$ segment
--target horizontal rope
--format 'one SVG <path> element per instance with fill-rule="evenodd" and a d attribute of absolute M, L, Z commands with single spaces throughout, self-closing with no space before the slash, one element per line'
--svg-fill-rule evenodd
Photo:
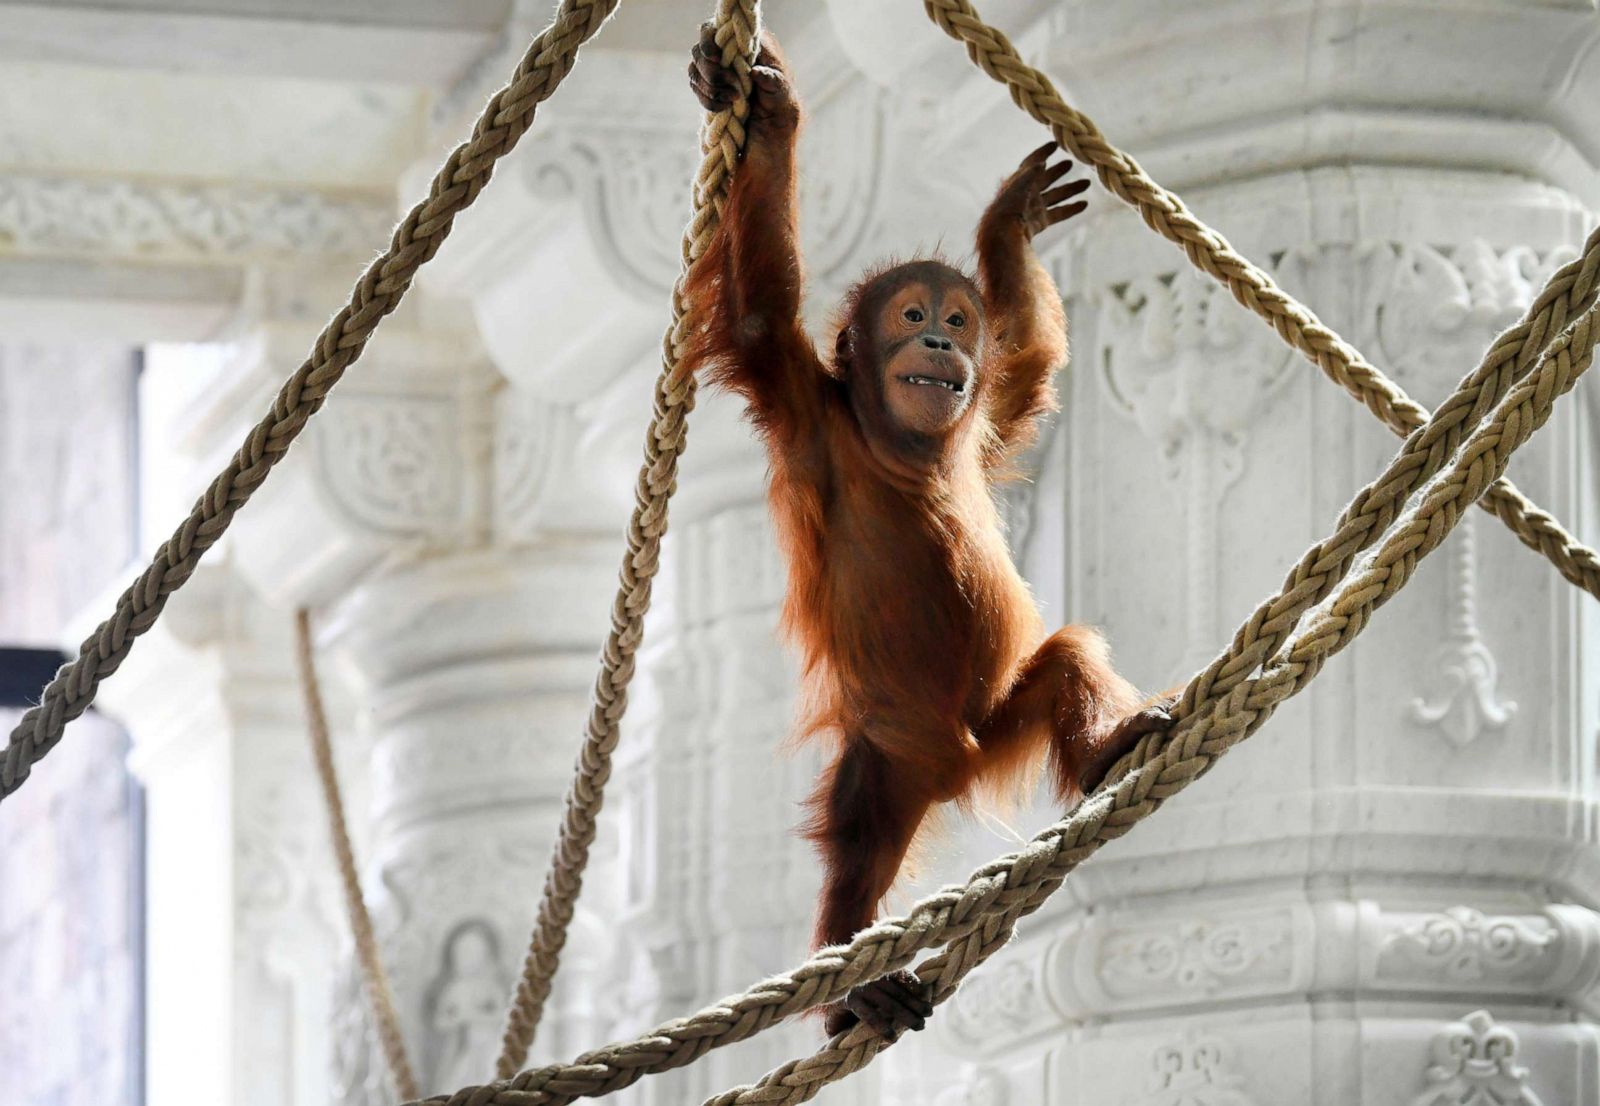
<path fill-rule="evenodd" d="M 135 643 L 159 618 L 169 597 L 187 581 L 204 554 L 219 540 L 241 508 L 279 462 L 351 364 L 359 358 L 377 325 L 402 301 L 417 270 L 435 254 L 452 229 L 454 217 L 471 205 L 489 180 L 496 162 L 510 151 L 532 123 L 538 105 L 550 97 L 573 66 L 579 46 L 595 34 L 619 0 L 563 0 L 551 25 L 536 37 L 507 85 L 493 96 L 478 119 L 471 137 L 452 152 L 431 182 L 428 197 L 411 209 L 398 225 L 389 246 L 360 276 L 347 303 L 323 329 L 306 361 L 284 383 L 267 415 L 253 427 L 236 453 L 134 583 L 119 596 L 113 613 L 81 644 L 77 657 L 62 668 L 42 692 L 40 704 L 26 712 L 12 731 L 0 767 L 0 801 L 24 784 L 34 764 L 58 744 L 66 725 L 89 707 L 102 680 L 116 671 Z"/>

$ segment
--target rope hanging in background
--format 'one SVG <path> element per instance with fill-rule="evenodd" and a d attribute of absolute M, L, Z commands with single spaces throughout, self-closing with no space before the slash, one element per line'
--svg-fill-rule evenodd
<path fill-rule="evenodd" d="M 752 1035 L 796 1011 L 834 1000 L 856 984 L 908 963 L 915 951 L 948 941 L 947 948 L 918 971 L 942 1001 L 965 974 L 1005 943 L 1017 919 L 1037 908 L 1071 868 L 1204 772 L 1216 757 L 1263 724 L 1277 704 L 1307 684 L 1327 658 L 1359 634 L 1369 613 L 1405 584 L 1416 560 L 1434 548 L 1458 519 L 1457 508 L 1487 494 L 1524 542 L 1546 554 L 1570 581 L 1596 594 L 1596 557 L 1500 478 L 1508 458 L 1592 359 L 1596 262 L 1600 233 L 1590 239 L 1583 257 L 1553 275 L 1519 324 L 1501 336 L 1433 417 L 1197 219 L 1059 100 L 1043 75 L 1027 69 L 1041 95 L 1048 89 L 1047 110 L 1005 76 L 1019 105 L 1051 126 L 1076 156 L 1095 165 L 1109 188 L 1107 161 L 1120 160 L 1124 185 L 1131 179 L 1145 192 L 1145 203 L 1120 190 L 1158 232 L 1183 246 L 1188 255 L 1399 433 L 1415 430 L 1385 473 L 1357 496 L 1326 540 L 1307 551 L 1277 598 L 1261 605 L 1225 653 L 1189 682 L 1167 735 L 1150 735 L 1121 767 L 1120 781 L 1034 843 L 1062 845 L 1064 828 L 1077 832 L 1072 860 L 1009 908 L 989 908 L 962 931 L 921 936 L 883 956 L 926 912 L 949 906 L 936 895 L 899 923 L 880 923 L 845 947 L 847 983 L 820 984 L 808 971 L 833 958 L 826 949 L 794 972 L 623 1045 L 584 1054 L 574 1065 L 553 1065 L 492 1088 L 473 1088 L 441 1101 L 560 1103 L 625 1087 L 643 1074 L 691 1062 L 710 1048 Z M 825 1085 L 863 1066 L 889 1043 L 858 1026 L 807 1059 L 780 1067 L 757 1084 L 708 1099 L 707 1106 L 806 1101 Z M 1004 37 L 980 22 L 969 5 L 928 0 L 927 11 L 949 33 L 967 39 L 974 61 L 996 76 L 995 56 L 1026 70 Z M 1333 591 L 1349 575 L 1358 554 L 1382 537 L 1407 499 L 1448 463 L 1451 469 L 1351 585 Z M 1082 122 L 1104 151 L 1099 159 L 1072 145 L 1057 115 Z M 1289 637 L 1302 614 L 1331 593 L 1332 598 L 1309 629 Z M 991 891 L 992 864 L 960 892 Z M 1007 876 L 1034 856 L 1032 848 L 999 862 Z M 1535 379 L 1505 393 L 1536 364 Z M 971 45 L 971 35 L 987 38 L 987 52 Z M 1175 762 L 1168 750 L 1196 751 Z M 1261 677 L 1244 679 L 1267 661 Z M 1226 736 L 1207 747 L 1210 732 Z M 1025 885 L 1007 880 L 1013 894 Z M 1468 427 L 1477 428 L 1458 450 Z"/>
<path fill-rule="evenodd" d="M 380 1044 L 396 1091 L 404 1098 L 414 1098 L 420 1093 L 406 1051 L 388 979 L 381 960 L 370 915 L 361 888 L 332 750 L 329 728 L 315 664 L 314 642 L 308 611 L 302 608 L 295 615 L 297 667 L 302 687 L 310 745 L 324 803 L 344 902 L 366 995 L 377 1028 Z"/>
<path fill-rule="evenodd" d="M 681 269 L 671 294 L 671 315 L 662 344 L 662 366 L 655 385 L 653 414 L 645 439 L 645 457 L 636 486 L 636 504 L 627 529 L 627 544 L 585 732 L 522 972 L 508 1016 L 496 1073 L 503 1080 L 521 1068 L 536 1032 L 574 913 L 592 843 L 631 682 L 668 520 L 668 503 L 676 487 L 677 462 L 686 445 L 687 417 L 694 404 L 696 381 L 683 362 L 684 345 L 698 323 L 687 314 L 683 293 L 685 275 L 715 235 L 744 144 L 751 68 L 757 47 L 760 0 L 719 0 L 713 21 L 724 64 L 733 67 L 741 91 L 730 111 L 708 113 L 701 137 L 703 159 L 692 188 L 692 215 L 681 242 Z"/>
<path fill-rule="evenodd" d="M 138 578 L 118 598 L 114 612 L 82 643 L 77 657 L 61 668 L 42 693 L 39 705 L 26 712 L 12 731 L 0 765 L 0 801 L 24 784 L 33 766 L 59 742 L 66 725 L 91 705 L 101 680 L 115 672 L 135 643 L 159 618 L 169 596 L 186 582 L 204 554 L 221 538 L 234 517 L 285 454 L 351 364 L 357 361 L 378 324 L 399 305 L 419 267 L 432 258 L 452 229 L 454 218 L 471 205 L 490 179 L 496 162 L 510 152 L 532 123 L 538 105 L 548 99 L 571 70 L 579 47 L 596 33 L 620 0 L 563 0 L 550 26 L 534 39 L 508 84 L 491 98 L 475 124 L 471 137 L 453 150 L 431 182 L 428 197 L 411 209 L 398 225 L 388 248 L 368 266 L 353 288 L 349 300 L 323 329 L 306 361 L 284 383 L 267 415 L 252 428 L 240 448 Z"/>
<path fill-rule="evenodd" d="M 1151 814 L 1262 725 L 1360 632 L 1475 502 L 1492 511 L 1577 586 L 1600 597 L 1600 559 L 1502 478 L 1510 458 L 1592 363 L 1600 332 L 1600 230 L 1590 237 L 1581 256 L 1551 276 L 1519 323 L 1502 334 L 1432 416 L 1106 140 L 964 0 L 924 0 L 927 16 L 967 47 L 971 58 L 1147 222 L 1406 440 L 1382 474 L 1360 491 L 1324 538 L 1301 557 L 1278 594 L 1258 606 L 1218 657 L 1188 682 L 1166 731 L 1146 736 L 1095 795 L 1024 847 L 840 946 L 821 950 L 797 968 L 634 1039 L 517 1075 L 543 1010 L 581 886 L 642 632 L 696 385 L 681 356 L 696 321 L 686 316 L 681 277 L 675 289 L 627 547 L 583 745 L 493 1083 L 428 1100 L 458 1106 L 561 1104 L 622 1089 L 650 1073 L 681 1067 L 906 965 L 922 950 L 943 948 L 916 968 L 940 1003 L 1093 853 Z M 555 17 L 434 179 L 428 198 L 411 211 L 227 467 L 73 660 L 61 669 L 13 732 L 0 766 L 0 800 L 18 788 L 118 665 L 289 447 L 427 261 L 573 65 L 577 49 L 597 31 L 619 0 L 563 0 Z M 312 745 L 364 983 L 394 1082 L 402 1097 L 417 1093 L 356 871 L 315 670 L 309 616 L 301 610 L 295 623 Z M 708 115 L 682 255 L 684 272 L 711 242 L 742 147 L 759 0 L 718 0 L 715 38 L 745 91 L 730 111 Z M 893 1043 L 858 1025 L 808 1057 L 775 1068 L 757 1083 L 712 1097 L 705 1106 L 796 1104 L 865 1065 Z"/>

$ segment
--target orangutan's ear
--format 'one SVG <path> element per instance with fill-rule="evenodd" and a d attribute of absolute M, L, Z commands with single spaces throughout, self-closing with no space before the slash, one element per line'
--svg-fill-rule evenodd
<path fill-rule="evenodd" d="M 833 362 L 829 367 L 830 375 L 842 380 L 847 377 L 853 350 L 853 342 L 851 329 L 848 325 L 841 328 L 836 338 Z"/>

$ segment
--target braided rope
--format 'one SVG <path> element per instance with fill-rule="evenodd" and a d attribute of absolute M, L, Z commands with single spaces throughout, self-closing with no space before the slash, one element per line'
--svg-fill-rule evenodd
<path fill-rule="evenodd" d="M 714 1048 L 744 1040 L 805 1009 L 835 1001 L 857 985 L 906 965 L 920 950 L 944 945 L 944 952 L 921 965 L 917 974 L 934 984 L 936 1000 L 949 995 L 964 975 L 1003 945 L 1016 921 L 1038 909 L 1076 867 L 1107 842 L 1121 836 L 1210 768 L 1215 759 L 1261 727 L 1278 704 L 1306 686 L 1324 662 L 1358 634 L 1370 615 L 1408 580 L 1417 560 L 1436 547 L 1460 515 L 1502 473 L 1511 452 L 1547 417 L 1552 404 L 1589 366 L 1600 330 L 1593 304 L 1552 343 L 1531 374 L 1521 381 L 1470 436 L 1427 496 L 1380 547 L 1373 561 L 1337 590 L 1307 628 L 1283 645 L 1260 676 L 1203 694 L 1187 688 L 1183 701 L 1194 705 L 1162 735 L 1147 736 L 1129 758 L 1126 772 L 1021 850 L 983 866 L 966 882 L 923 899 L 905 916 L 879 922 L 844 945 L 821 950 L 798 967 L 686 1017 L 663 1024 L 637 1038 L 585 1053 L 571 1063 L 546 1065 L 491 1085 L 470 1087 L 427 1101 L 450 1106 L 554 1106 L 615 1092 L 648 1075 L 690 1064 Z M 777 1068 L 758 1084 L 707 1100 L 710 1104 L 799 1102 L 869 1061 L 888 1044 L 859 1025 L 808 1058 Z M 1416 466 L 1405 449 L 1361 495 L 1369 498 Z M 1439 432 L 1458 407 L 1453 396 L 1443 407 Z M 1462 391 L 1476 390 L 1475 372 L 1463 380 Z"/>
<path fill-rule="evenodd" d="M 296 611 L 296 659 L 304 697 L 308 734 L 326 811 L 344 902 L 366 994 L 377 1026 L 381 1046 L 396 1091 L 404 1098 L 415 1098 L 419 1092 L 416 1079 L 409 1062 L 388 979 L 382 963 L 370 914 L 363 896 L 332 751 L 330 733 L 316 669 L 313 638 L 308 610 Z"/>
<path fill-rule="evenodd" d="M 1280 595 L 1262 606 L 1265 610 L 1308 609 L 1307 589 L 1334 596 L 1326 606 L 1353 627 L 1344 637 L 1326 635 L 1327 613 L 1272 654 L 1266 670 L 1255 679 L 1218 679 L 1232 648 L 1189 681 L 1165 735 L 1147 735 L 1094 796 L 1023 849 L 980 868 L 968 881 L 921 900 L 906 916 L 879 922 L 844 945 L 820 950 L 801 965 L 686 1017 L 662 1024 L 635 1039 L 587 1052 L 571 1063 L 546 1065 L 499 1082 L 428 1100 L 450 1106 L 554 1106 L 623 1089 L 643 1076 L 687 1065 L 713 1049 L 744 1040 L 804 1010 L 835 1001 L 859 984 L 905 966 L 921 950 L 945 945 L 943 952 L 919 965 L 917 975 L 933 984 L 936 1002 L 953 993 L 961 978 L 1004 944 L 1017 921 L 1038 909 L 1074 869 L 1108 841 L 1120 836 L 1207 770 L 1214 759 L 1262 726 L 1277 703 L 1300 691 L 1325 661 L 1359 632 L 1369 614 L 1409 578 L 1417 552 L 1397 570 L 1380 559 L 1332 592 L 1354 562 L 1343 546 L 1354 540 L 1369 546 L 1393 521 L 1400 505 L 1444 467 L 1481 473 L 1483 442 L 1508 442 L 1505 428 L 1532 397 L 1543 404 L 1535 427 L 1547 417 L 1553 379 L 1564 392 L 1588 366 L 1596 337 L 1596 272 L 1600 265 L 1599 231 L 1578 258 L 1551 276 L 1524 320 L 1506 331 L 1417 433 L 1411 435 L 1383 472 L 1357 494 L 1330 534 L 1302 558 L 1321 573 L 1314 581 L 1292 572 Z M 824 1085 L 862 1067 L 888 1044 L 858 1025 L 810 1057 L 777 1068 L 759 1083 L 709 1100 L 707 1106 L 804 1101 Z M 1433 492 L 1411 516 L 1404 533 L 1413 535 L 1421 517 L 1427 553 L 1456 520 Z M 1562 298 L 1587 305 L 1572 324 L 1548 342 L 1549 320 L 1563 316 Z M 1467 411 L 1493 415 L 1445 457 L 1440 442 L 1461 442 Z M 1467 503 L 1499 477 L 1512 446 L 1496 445 L 1503 455 Z M 1371 601 L 1356 620 L 1347 609 L 1355 593 Z M 1539 340 L 1544 352 L 1504 354 Z M 1375 556 L 1395 555 L 1393 539 Z M 1312 638 L 1324 652 L 1304 652 Z M 1378 571 L 1389 572 L 1374 592 Z M 1365 514 L 1371 523 L 1349 524 Z M 1531 375 L 1522 367 L 1536 357 Z"/>
<path fill-rule="evenodd" d="M 1308 685 L 1326 661 L 1356 638 L 1376 610 L 1405 587 L 1420 560 L 1437 548 L 1462 517 L 1504 471 L 1513 453 L 1547 420 L 1556 401 L 1590 368 L 1600 333 L 1600 306 L 1592 305 L 1552 342 L 1533 374 L 1517 386 L 1469 436 L 1446 470 L 1417 505 L 1388 534 L 1369 563 L 1339 588 L 1303 629 L 1285 642 L 1256 679 L 1241 683 L 1214 704 L 1214 711 L 1146 738 L 1137 754 L 1141 766 L 1111 787 L 1111 807 L 1093 829 L 1098 838 L 1063 833 L 1061 847 L 1092 850 L 1120 835 L 1211 768 L 1218 757 L 1263 726 L 1278 706 Z M 894 1043 L 859 1025 L 827 1043 L 813 1055 L 781 1065 L 756 1083 L 707 1098 L 702 1106 L 789 1106 L 812 1099 L 823 1087 L 859 1070 Z M 933 982 L 935 1003 L 953 995 L 960 980 L 1004 943 L 1016 918 L 1036 908 L 1042 896 L 1029 908 L 1007 911 L 918 968 L 918 977 Z M 1074 817 L 1046 832 L 1035 844 L 1069 826 L 1093 821 Z"/>
<path fill-rule="evenodd" d="M 1180 247 L 1193 264 L 1228 288 L 1237 301 L 1270 324 L 1283 340 L 1302 354 L 1402 437 L 1423 424 L 1429 413 L 1263 271 L 1233 249 L 1223 236 L 1191 213 L 1179 197 L 1154 181 L 1131 156 L 1110 144 L 1090 119 L 1065 103 L 1046 74 L 1026 64 L 1004 34 L 983 21 L 969 0 L 924 0 L 926 15 L 946 33 L 964 43 L 972 62 L 1007 88 L 1015 104 L 1051 129 L 1054 138 L 1080 161 L 1095 167 L 1100 183 L 1139 212 L 1148 227 Z M 1502 480 L 1486 494 L 1482 506 L 1508 525 L 1523 543 L 1547 558 L 1568 581 L 1600 599 L 1600 557 L 1565 530 L 1558 521 L 1530 501 L 1508 481 Z"/>
<path fill-rule="evenodd" d="M 1311 547 L 1294 566 L 1278 595 L 1260 605 L 1238 628 L 1229 647 L 1191 681 L 1174 716 L 1181 719 L 1194 712 L 1199 698 L 1220 696 L 1258 668 L 1291 633 L 1304 612 L 1323 599 L 1348 574 L 1357 556 L 1383 535 L 1412 495 L 1455 454 L 1463 434 L 1480 422 L 1516 382 L 1522 379 L 1568 320 L 1590 309 L 1600 292 L 1600 231 L 1598 227 L 1588 238 L 1580 255 L 1552 275 L 1519 322 L 1502 333 L 1488 348 L 1478 366 L 1435 411 L 1430 421 L 1411 433 L 1383 477 L 1360 492 L 1341 513 L 1329 538 Z"/>
<path fill-rule="evenodd" d="M 0 765 L 0 801 L 24 784 L 33 766 L 59 742 L 66 725 L 89 707 L 102 680 L 118 669 L 137 639 L 157 621 L 169 596 L 187 581 L 205 552 L 220 539 L 233 518 L 283 456 L 350 365 L 360 356 L 374 329 L 402 300 L 418 268 L 433 256 L 450 232 L 455 216 L 470 206 L 490 179 L 495 163 L 509 152 L 531 125 L 538 105 L 549 98 L 573 66 L 578 48 L 596 33 L 620 0 L 563 0 L 551 24 L 534 39 L 508 84 L 490 99 L 468 139 L 452 152 L 431 182 L 428 197 L 409 212 L 395 229 L 390 245 L 360 276 L 347 302 L 320 333 L 307 360 L 287 379 L 266 416 L 254 426 L 225 469 L 218 475 L 141 575 L 117 600 L 114 613 L 81 644 L 77 658 L 62 667 L 43 691 L 40 704 L 26 712 L 13 730 Z"/>
<path fill-rule="evenodd" d="M 553 983 L 586 868 L 632 678 L 668 518 L 668 503 L 675 489 L 678 459 L 686 446 L 687 416 L 693 405 L 697 382 L 684 365 L 685 344 L 698 324 L 688 315 L 683 286 L 689 269 L 712 242 L 744 143 L 751 69 L 758 45 L 759 0 L 719 0 L 713 22 L 724 65 L 732 67 L 741 89 L 731 110 L 708 114 L 701 138 L 703 159 L 692 189 L 692 215 L 681 242 L 681 269 L 671 295 L 671 317 L 663 339 L 662 367 L 656 382 L 654 411 L 646 436 L 645 453 L 636 488 L 636 504 L 627 529 L 627 545 L 585 733 L 522 972 L 508 1015 L 496 1077 L 509 1079 L 525 1061 Z"/>

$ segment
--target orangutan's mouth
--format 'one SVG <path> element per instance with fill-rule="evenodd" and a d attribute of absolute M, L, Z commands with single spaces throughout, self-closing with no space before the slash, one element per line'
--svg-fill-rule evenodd
<path fill-rule="evenodd" d="M 899 378 L 904 382 L 914 385 L 932 385 L 944 388 L 959 395 L 964 394 L 965 382 L 960 380 L 950 380 L 924 375 L 914 374 Z"/>

